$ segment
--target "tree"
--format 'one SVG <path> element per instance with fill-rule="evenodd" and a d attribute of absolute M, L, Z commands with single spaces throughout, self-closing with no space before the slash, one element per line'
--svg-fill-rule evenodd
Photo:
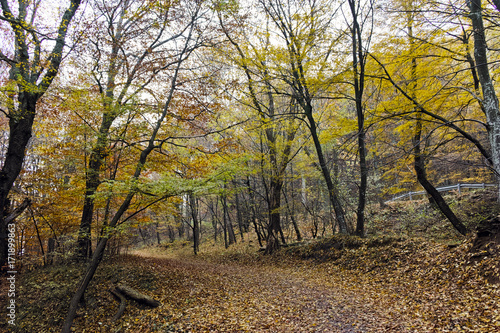
<path fill-rule="evenodd" d="M 169 22 L 179 15 L 177 6 L 167 2 L 159 2 L 154 5 L 150 2 L 139 2 L 132 0 L 121 0 L 111 4 L 107 1 L 93 3 L 93 9 L 97 18 L 88 25 L 97 30 L 88 36 L 84 49 L 92 55 L 80 54 L 85 62 L 80 64 L 80 68 L 88 67 L 101 96 L 101 122 L 97 130 L 88 159 L 88 166 L 86 170 L 86 181 L 85 196 L 78 238 L 78 252 L 81 259 L 91 256 L 91 235 L 95 198 L 99 185 L 103 182 L 102 171 L 106 159 L 111 153 L 110 136 L 117 121 L 123 122 L 124 116 L 129 117 L 125 125 L 120 124 L 124 128 L 139 115 L 141 107 L 138 102 L 143 94 L 151 94 L 150 87 L 158 83 L 162 72 L 176 65 L 176 61 L 168 53 L 169 43 L 181 37 L 182 30 L 172 35 L 167 34 Z M 102 23 L 106 26 L 105 30 L 101 28 Z M 130 7 L 135 7 L 134 11 L 129 11 Z"/>
<path fill-rule="evenodd" d="M 450 134 L 447 130 L 453 130 L 460 136 L 470 141 L 486 159 L 489 159 L 489 153 L 471 130 L 470 124 L 481 123 L 476 119 L 467 119 L 465 113 L 467 109 L 463 107 L 457 110 L 457 104 L 447 102 L 460 96 L 460 102 L 466 104 L 466 98 L 470 91 L 464 87 L 470 78 L 461 75 L 468 73 L 467 69 L 453 73 L 449 73 L 451 66 L 447 54 L 452 54 L 451 58 L 464 68 L 468 65 L 473 69 L 465 42 L 465 56 L 456 47 L 461 45 L 448 46 L 446 40 L 437 32 L 426 32 L 427 38 L 423 38 L 414 32 L 417 20 L 417 15 L 421 15 L 421 11 L 415 9 L 415 3 L 403 3 L 400 17 L 406 18 L 405 29 L 408 40 L 408 54 L 404 57 L 405 51 L 397 55 L 397 62 L 402 65 L 398 72 L 389 75 L 387 66 L 382 64 L 375 56 L 371 56 L 382 68 L 387 79 L 407 101 L 411 104 L 406 106 L 397 105 L 396 109 L 402 117 L 406 118 L 398 130 L 403 138 L 404 132 L 400 129 L 408 130 L 413 136 L 407 140 L 411 143 L 410 151 L 414 158 L 414 168 L 418 181 L 430 196 L 430 200 L 446 217 L 461 234 L 465 234 L 467 229 L 451 210 L 442 197 L 429 180 L 427 168 L 431 155 L 457 138 L 457 134 Z M 427 73 L 426 68 L 442 68 L 443 76 Z M 393 79 L 396 75 L 406 78 L 398 83 Z M 474 79 L 474 70 L 469 70 Z M 453 78 L 446 80 L 445 75 Z M 453 31 L 448 32 L 453 36 Z"/>
<path fill-rule="evenodd" d="M 183 70 L 191 55 L 199 48 L 203 46 L 202 34 L 203 30 L 202 13 L 203 3 L 184 3 L 182 14 L 177 22 L 178 35 L 178 44 L 173 45 L 169 52 L 173 65 L 170 72 L 168 87 L 165 92 L 165 99 L 158 104 L 157 112 L 151 114 L 152 119 L 150 135 L 144 145 L 139 146 L 134 169 L 130 175 L 127 184 L 127 189 L 117 209 L 114 213 L 98 241 L 96 248 L 82 278 L 79 282 L 77 289 L 71 299 L 67 315 L 62 329 L 63 333 L 69 333 L 79 304 L 102 259 L 108 240 L 113 236 L 113 232 L 117 226 L 130 218 L 134 213 L 123 219 L 134 199 L 141 191 L 141 185 L 140 178 L 147 165 L 148 159 L 153 152 L 160 150 L 169 138 L 168 133 L 160 131 L 169 115 L 170 109 L 176 102 L 177 94 L 183 84 L 191 81 L 187 78 L 183 83 Z M 176 194 L 172 193 L 166 188 L 154 202 L 158 202 Z M 181 103 L 185 101 L 177 101 Z"/>
<path fill-rule="evenodd" d="M 418 106 L 414 108 L 416 114 L 414 134 L 412 141 L 414 157 L 414 168 L 419 182 L 430 196 L 432 201 L 440 210 L 452 224 L 458 232 L 464 235 L 467 233 L 467 229 L 450 208 L 439 192 L 431 183 L 428 179 L 425 164 L 424 155 L 421 150 L 422 132 L 422 114 Z M 413 99 L 417 100 L 415 89 L 417 84 L 417 60 L 415 56 L 411 56 L 411 77 L 412 83 L 409 89 Z M 408 34 L 411 54 L 416 54 L 415 43 L 413 32 L 413 21 L 412 12 L 413 8 L 407 11 L 408 19 Z"/>
<path fill-rule="evenodd" d="M 368 172 L 366 157 L 367 152 L 366 145 L 366 137 L 365 118 L 363 100 L 365 84 L 365 70 L 367 58 L 368 48 L 371 36 L 371 30 L 365 42 L 362 33 L 366 19 L 361 17 L 361 2 L 356 3 L 356 0 L 349 0 L 348 2 L 352 18 L 351 32 L 352 44 L 352 59 L 354 96 L 357 120 L 358 128 L 358 151 L 359 161 L 360 181 L 358 193 L 358 198 L 356 232 L 357 236 L 364 236 L 365 213 Z M 368 10 L 373 17 L 373 2 L 369 1 L 368 6 Z"/>
<path fill-rule="evenodd" d="M 56 34 L 49 32 L 46 40 L 44 32 L 39 30 L 36 24 L 39 24 L 37 6 L 31 7 L 27 1 L 18 1 L 18 11 L 16 15 L 11 9 L 11 3 L 6 0 L 0 0 L 3 14 L 1 19 L 9 24 L 12 33 L 8 49 L 0 51 L 0 60 L 9 66 L 9 83 L 5 91 L 7 102 L 2 108 L 2 112 L 9 118 L 9 141 L 6 154 L 0 174 L 0 266 L 4 265 L 7 259 L 6 224 L 5 218 L 9 211 L 10 204 L 9 195 L 16 179 L 21 171 L 28 143 L 32 135 L 34 120 L 37 113 L 37 104 L 53 82 L 59 70 L 63 57 L 63 52 L 69 27 L 80 5 L 81 0 L 72 0 L 62 16 Z M 53 39 L 54 43 L 52 51 L 44 58 L 42 42 Z"/>
<path fill-rule="evenodd" d="M 281 198 L 287 167 L 294 155 L 292 147 L 298 130 L 300 126 L 294 118 L 296 103 L 293 98 L 275 93 L 278 83 L 273 80 L 267 64 L 273 62 L 277 55 L 269 52 L 272 47 L 269 37 L 269 31 L 256 31 L 255 34 L 261 36 L 261 45 L 254 45 L 247 41 L 240 42 L 223 20 L 223 10 L 218 13 L 221 27 L 230 44 L 236 50 L 236 57 L 229 52 L 226 53 L 226 58 L 243 71 L 246 80 L 242 85 L 246 86 L 249 102 L 247 103 L 256 113 L 259 141 L 260 145 L 261 173 L 267 201 L 268 210 L 267 237 L 266 253 L 270 254 L 280 247 L 280 242 L 285 242 L 281 225 L 281 219 L 282 203 Z M 243 25 L 237 14 L 233 14 L 236 18 L 234 25 L 243 30 L 248 28 Z M 244 35 L 246 32 L 238 32 Z"/>
<path fill-rule="evenodd" d="M 324 85 L 320 81 L 324 76 L 329 52 L 333 42 L 326 43 L 322 35 L 328 35 L 332 16 L 327 14 L 331 8 L 331 3 L 310 2 L 305 6 L 301 3 L 292 1 L 286 5 L 278 1 L 258 1 L 275 26 L 283 43 L 286 56 L 283 63 L 278 65 L 276 76 L 283 80 L 290 88 L 293 99 L 301 108 L 311 135 L 318 160 L 319 166 L 327 186 L 329 199 L 334 211 L 339 226 L 340 232 L 344 234 L 349 233 L 344 211 L 329 169 L 318 133 L 318 127 L 314 113 L 314 102 Z"/>
<path fill-rule="evenodd" d="M 500 115 L 499 102 L 495 90 L 494 84 L 490 74 L 488 57 L 487 52 L 488 48 L 482 14 L 483 10 L 481 0 L 467 0 L 466 3 L 470 10 L 469 16 L 471 20 L 474 34 L 474 53 L 477 72 L 482 92 L 482 103 L 487 121 L 487 126 L 489 140 L 491 148 L 491 161 L 498 182 L 500 185 Z M 498 7 L 498 1 L 495 1 L 495 5 Z"/>

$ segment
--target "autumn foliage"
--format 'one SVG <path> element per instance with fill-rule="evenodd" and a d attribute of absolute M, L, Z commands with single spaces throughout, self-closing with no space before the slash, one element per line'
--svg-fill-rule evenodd
<path fill-rule="evenodd" d="M 500 331 L 498 311 L 498 185 L 500 177 L 500 110 L 498 99 L 500 8 L 489 2 L 476 0 L 455 3 L 393 0 L 381 1 L 217 0 L 203 1 L 137 0 L 61 1 L 57 6 L 47 1 L 0 0 L 0 262 L 6 272 L 8 240 L 15 245 L 16 267 L 23 277 L 18 331 L 65 331 L 108 331 L 395 331 Z M 129 305 L 122 320 L 108 320 L 116 304 L 108 290 L 121 282 L 160 298 L 163 307 L 146 311 Z M 483 190 L 438 191 L 442 186 L 470 183 Z M 400 194 L 424 190 L 420 195 L 393 201 Z M 15 226 L 15 234 L 7 240 L 7 225 Z"/>

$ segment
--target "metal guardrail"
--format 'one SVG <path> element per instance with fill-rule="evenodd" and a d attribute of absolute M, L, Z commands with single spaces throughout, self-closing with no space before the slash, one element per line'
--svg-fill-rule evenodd
<path fill-rule="evenodd" d="M 462 189 L 483 189 L 487 187 L 493 187 L 498 185 L 496 184 L 487 184 L 483 183 L 479 184 L 465 184 L 457 183 L 459 184 L 449 186 L 439 187 L 435 189 L 439 191 L 440 192 L 446 192 L 456 190 L 457 190 L 460 194 Z M 409 200 L 413 200 L 414 195 L 415 196 L 422 195 L 426 194 L 426 191 L 419 191 L 415 192 L 408 192 L 402 195 L 396 196 L 391 199 L 386 201 L 386 202 L 390 202 L 402 199 L 409 197 Z"/>

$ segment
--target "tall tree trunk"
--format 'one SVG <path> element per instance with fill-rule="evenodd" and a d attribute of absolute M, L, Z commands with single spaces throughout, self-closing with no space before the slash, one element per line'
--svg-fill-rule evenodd
<path fill-rule="evenodd" d="M 232 221 L 230 215 L 230 214 L 227 203 L 227 198 L 225 195 L 223 203 L 225 208 L 226 220 L 226 224 L 228 240 L 228 245 L 231 245 L 236 243 L 237 242 Z"/>
<path fill-rule="evenodd" d="M 358 21 L 359 12 L 357 12 L 355 0 L 349 0 L 350 9 L 353 18 L 353 22 L 351 30 L 352 38 L 353 73 L 354 77 L 355 102 L 358 127 L 358 150 L 359 160 L 360 182 L 358 193 L 357 220 L 356 227 L 356 234 L 361 237 L 364 236 L 365 212 L 366 201 L 367 181 L 368 173 L 366 159 L 366 135 L 364 123 L 365 121 L 364 110 L 362 102 L 364 90 L 365 68 L 365 56 L 362 44 L 361 28 Z"/>
<path fill-rule="evenodd" d="M 157 241 L 157 245 L 161 245 L 161 240 L 159 226 L 159 219 L 156 223 L 156 231 Z"/>
<path fill-rule="evenodd" d="M 489 64 L 487 54 L 488 49 L 482 15 L 482 7 L 481 0 L 466 0 L 470 10 L 470 18 L 472 22 L 474 34 L 474 53 L 477 72 L 483 95 L 483 100 L 482 104 L 485 112 L 488 126 L 488 134 L 491 147 L 491 160 L 498 184 L 500 184 L 500 117 L 499 102 L 495 90 L 494 85 L 489 72 Z M 498 0 L 494 4 L 498 6 Z M 500 194 L 498 199 L 500 200 Z"/>
<path fill-rule="evenodd" d="M 7 261 L 8 256 L 7 227 L 6 217 L 10 213 L 11 203 L 8 197 L 15 181 L 21 171 L 25 155 L 26 148 L 32 135 L 32 128 L 34 119 L 36 112 L 36 103 L 39 96 L 25 93 L 19 95 L 20 104 L 19 109 L 20 115 L 9 118 L 9 125 L 10 131 L 9 136 L 8 147 L 3 166 L 0 172 L 0 263 L 0 267 L 4 265 Z"/>
<path fill-rule="evenodd" d="M 427 177 L 425 163 L 425 158 L 421 148 L 422 134 L 422 111 L 419 106 L 415 106 L 415 114 L 416 118 L 415 123 L 415 131 L 412 139 L 414 159 L 414 167 L 418 181 L 430 196 L 432 201 L 442 213 L 452 224 L 458 232 L 464 235 L 466 234 L 467 230 L 460 220 L 456 216 L 450 208 L 439 192 L 430 182 Z M 417 85 L 417 61 L 416 57 L 411 57 L 411 78 L 410 93 L 411 97 L 415 102 L 417 99 L 416 93 Z M 412 11 L 408 11 L 408 21 L 407 23 L 410 47 L 413 52 L 415 49 L 413 31 L 413 19 L 411 16 Z"/>
<path fill-rule="evenodd" d="M 210 199 L 209 200 L 207 205 L 210 211 L 211 215 L 211 219 L 212 225 L 214 232 L 214 243 L 217 243 L 218 235 L 219 231 L 218 226 L 218 224 L 220 221 L 217 214 L 218 214 L 218 199 L 216 198 L 215 202 Z"/>
<path fill-rule="evenodd" d="M 244 241 L 244 230 L 243 219 L 241 211 L 241 207 L 239 199 L 239 193 L 237 192 L 236 191 L 235 196 L 236 213 L 238 226 L 240 232 L 241 240 Z"/>
<path fill-rule="evenodd" d="M 198 204 L 197 200 L 192 193 L 189 193 L 189 202 L 191 214 L 192 221 L 193 225 L 192 224 L 193 236 L 193 250 L 195 255 L 199 254 L 200 234 L 200 226 L 198 218 Z"/>
<path fill-rule="evenodd" d="M 147 240 L 141 227 L 139 225 L 138 229 L 139 233 L 144 244 L 145 245 L 147 245 Z"/>
<path fill-rule="evenodd" d="M 128 0 L 125 1 L 116 31 L 113 35 L 113 44 L 111 48 L 111 52 L 106 89 L 102 93 L 102 106 L 104 111 L 96 140 L 93 146 L 90 154 L 88 167 L 86 173 L 86 183 L 84 205 L 82 211 L 82 215 L 78 234 L 77 251 L 78 258 L 82 260 L 91 257 L 91 230 L 93 218 L 94 206 L 94 197 L 100 182 L 101 169 L 104 164 L 105 158 L 109 155 L 108 146 L 108 138 L 111 127 L 118 115 L 114 104 L 119 102 L 114 100 L 115 89 L 116 85 L 116 78 L 118 71 L 118 54 L 121 50 L 120 46 L 122 35 L 124 13 L 127 9 Z"/>
<path fill-rule="evenodd" d="M 214 243 L 217 243 L 218 233 L 218 220 L 216 214 L 216 212 L 214 212 L 214 208 L 212 207 L 211 208 L 211 212 L 212 212 L 211 216 L 212 226 L 214 230 Z M 212 205 L 212 203 L 210 203 L 211 207 Z"/>
<path fill-rule="evenodd" d="M 90 154 L 89 163 L 86 174 L 86 185 L 84 202 L 78 235 L 77 248 L 77 255 L 79 259 L 90 258 L 92 253 L 91 240 L 91 228 L 93 219 L 94 207 L 94 199 L 97 189 L 100 184 L 100 177 L 101 169 L 108 154 L 108 148 L 107 146 L 109 131 L 113 122 L 116 117 L 110 116 L 108 112 L 103 117 L 96 143 L 94 145 Z M 109 108 L 111 106 L 105 106 Z"/>
<path fill-rule="evenodd" d="M 229 214 L 227 204 L 227 198 L 225 193 L 224 193 L 221 198 L 222 205 L 223 211 L 223 222 L 224 238 L 225 248 L 229 248 L 228 247 L 236 242 L 236 240 L 234 236 L 234 232 L 232 228 L 231 222 L 229 218 Z"/>
<path fill-rule="evenodd" d="M 269 187 L 270 191 L 269 204 L 269 221 L 267 239 L 267 244 L 265 253 L 270 254 L 277 250 L 280 244 L 279 239 L 281 231 L 281 216 L 280 212 L 281 204 L 281 191 L 283 182 L 272 178 Z"/>
<path fill-rule="evenodd" d="M 428 181 L 425 168 L 425 163 L 420 146 L 422 126 L 421 117 L 418 113 L 415 134 L 413 139 L 414 151 L 414 166 L 418 181 L 423 186 L 425 190 L 431 197 L 433 201 L 446 218 L 450 221 L 457 231 L 462 235 L 466 235 L 467 231 L 466 227 L 463 224 L 456 216 L 450 208 L 437 189 Z"/>
<path fill-rule="evenodd" d="M 116 81 L 119 74 L 120 67 L 123 66 L 121 56 L 124 39 L 127 37 L 124 31 L 130 23 L 126 17 L 130 7 L 130 0 L 123 0 L 117 10 L 121 11 L 116 23 L 112 21 L 108 22 L 111 27 L 109 30 L 111 34 L 110 56 L 108 66 L 106 83 L 101 86 L 101 82 L 98 79 L 96 83 L 101 90 L 102 98 L 102 119 L 97 136 L 96 140 L 92 147 L 86 174 L 86 183 L 84 204 L 80 223 L 77 254 L 81 258 L 91 257 L 91 232 L 93 219 L 94 205 L 94 197 L 101 182 L 101 170 L 105 160 L 109 153 L 109 146 L 108 148 L 110 130 L 113 124 L 120 114 L 120 108 L 125 104 L 124 100 L 135 77 L 145 58 L 144 54 L 150 53 L 158 45 L 153 42 L 143 53 L 139 52 L 136 58 L 137 60 L 132 69 L 128 70 L 123 84 L 120 84 L 120 89 L 119 93 L 115 92 L 118 85 Z M 134 91 L 135 94 L 146 87 L 143 85 L 141 89 Z M 101 75 L 95 75 L 96 78 Z"/>
<path fill-rule="evenodd" d="M 312 106 L 308 105 L 305 110 L 306 116 L 309 122 L 309 127 L 317 155 L 318 160 L 320 169 L 327 186 L 329 197 L 330 204 L 333 208 L 335 213 L 336 219 L 339 225 L 340 233 L 344 234 L 348 234 L 348 229 L 347 224 L 341 202 L 337 195 L 337 192 L 331 177 L 330 171 L 323 153 L 322 147 L 318 135 L 317 130 L 316 123 L 312 114 Z"/>
<path fill-rule="evenodd" d="M 91 260 L 88 265 L 84 276 L 81 280 L 77 289 L 70 302 L 70 305 L 67 316 L 63 325 L 62 333 L 70 333 L 73 320 L 74 316 L 75 317 L 78 305 L 84 294 L 98 267 L 100 262 L 101 262 L 106 245 L 110 237 L 106 235 L 99 240 Z"/>
<path fill-rule="evenodd" d="M 251 212 L 251 218 L 253 226 L 258 238 L 258 242 L 260 247 L 264 246 L 263 245 L 262 240 L 263 240 L 263 236 L 262 236 L 257 224 L 257 218 L 256 209 L 255 207 L 256 203 L 253 191 L 251 187 L 250 179 L 248 175 L 246 178 L 246 185 L 250 200 L 249 204 Z"/>

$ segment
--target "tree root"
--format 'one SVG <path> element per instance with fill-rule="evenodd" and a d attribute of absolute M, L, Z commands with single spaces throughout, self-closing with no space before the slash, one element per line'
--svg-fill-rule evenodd
<path fill-rule="evenodd" d="M 126 297 L 114 288 L 112 288 L 108 291 L 114 296 L 116 300 L 120 302 L 120 304 L 117 313 L 113 316 L 112 321 L 114 322 L 120 318 L 124 312 L 127 304 L 126 301 Z"/>
<path fill-rule="evenodd" d="M 117 320 L 121 317 L 125 310 L 127 304 L 126 300 L 129 299 L 133 300 L 140 304 L 146 305 L 152 307 L 157 307 L 161 305 L 161 303 L 153 298 L 142 293 L 128 286 L 124 285 L 117 285 L 109 290 L 112 295 L 120 302 L 119 308 L 117 312 L 112 319 L 113 322 Z"/>

